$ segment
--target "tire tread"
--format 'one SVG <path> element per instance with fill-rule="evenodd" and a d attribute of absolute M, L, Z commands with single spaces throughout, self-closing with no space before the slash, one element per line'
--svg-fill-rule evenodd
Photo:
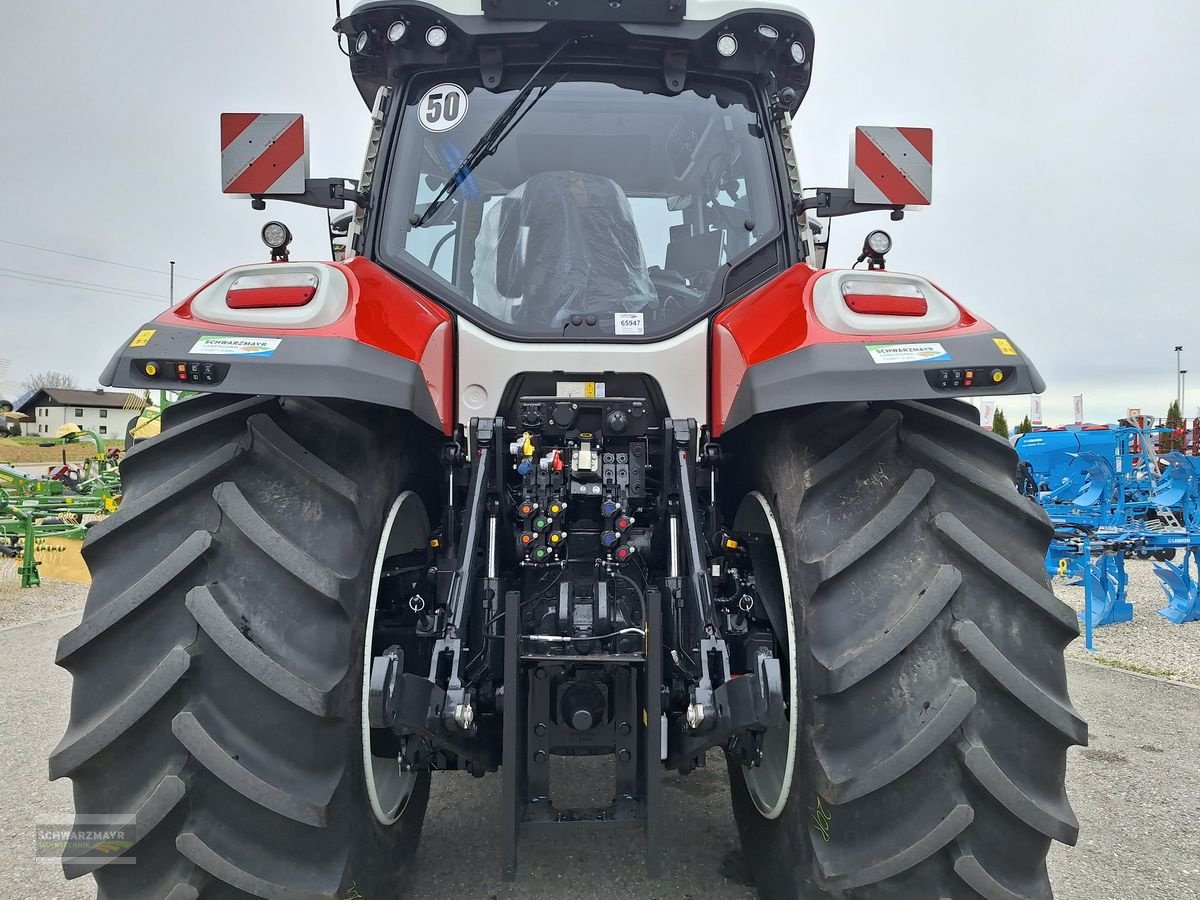
<path fill-rule="evenodd" d="M 176 646 L 161 660 L 145 680 L 118 702 L 116 706 L 93 725 L 74 734 L 69 730 L 50 757 L 50 778 L 54 780 L 74 773 L 107 748 L 136 724 L 182 680 L 192 665 L 194 657 L 187 648 Z"/>

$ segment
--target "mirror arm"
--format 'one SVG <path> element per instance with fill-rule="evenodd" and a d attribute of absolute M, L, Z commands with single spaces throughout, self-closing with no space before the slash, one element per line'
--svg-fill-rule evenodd
<path fill-rule="evenodd" d="M 291 202 L 328 209 L 342 209 L 348 201 L 360 206 L 366 207 L 367 196 L 354 188 L 346 186 L 346 179 L 338 178 L 329 179 L 305 179 L 305 190 L 304 194 L 251 194 L 252 209 L 265 210 L 265 200 L 274 200 Z"/>
<path fill-rule="evenodd" d="M 904 216 L 904 205 L 858 203 L 854 201 L 852 188 L 817 188 L 814 196 L 806 198 L 794 198 L 794 212 L 799 215 L 811 210 L 819 217 L 833 217 L 878 211 L 890 211 L 892 221 L 900 221 Z"/>

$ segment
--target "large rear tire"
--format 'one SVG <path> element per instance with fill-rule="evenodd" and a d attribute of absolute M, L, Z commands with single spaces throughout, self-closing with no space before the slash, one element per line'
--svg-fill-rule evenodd
<path fill-rule="evenodd" d="M 1079 829 L 1064 792 L 1066 749 L 1087 742 L 1086 724 L 1069 704 L 1062 650 L 1079 632 L 1073 612 L 1049 592 L 1043 566 L 1051 530 L 1043 513 L 1013 489 L 1014 454 L 1008 443 L 978 428 L 976 411 L 963 403 L 834 404 L 760 417 L 724 439 L 727 515 L 779 526 L 755 528 L 777 551 L 777 567 L 759 577 L 760 587 L 790 600 L 797 704 L 781 734 L 767 735 L 763 772 L 749 772 L 731 760 L 731 789 L 744 856 L 761 896 L 769 900 L 834 897 L 844 900 L 979 900 L 1049 900 L 1052 894 L 1044 861 L 1052 838 L 1074 844 Z"/>
<path fill-rule="evenodd" d="M 384 794 L 385 817 L 368 784 L 372 760 L 364 755 L 361 706 L 367 622 L 373 601 L 377 549 L 404 489 L 429 485 L 437 438 L 407 415 L 354 404 L 263 397 L 205 396 L 167 409 L 162 434 L 130 451 L 121 467 L 125 493 L 119 513 L 91 529 L 83 551 L 94 578 L 81 624 L 60 641 L 57 661 L 74 675 L 70 725 L 50 761 L 51 778 L 71 777 L 78 816 L 114 816 L 134 823 L 133 846 L 63 859 L 68 878 L 94 872 L 101 900 L 396 897 L 419 839 L 429 788 L 429 776 L 377 780 Z"/>

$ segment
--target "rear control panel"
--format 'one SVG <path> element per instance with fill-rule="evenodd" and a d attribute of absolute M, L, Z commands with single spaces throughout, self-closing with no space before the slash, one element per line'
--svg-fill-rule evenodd
<path fill-rule="evenodd" d="M 195 384 L 220 384 L 226 376 L 230 367 L 229 363 L 183 360 L 134 359 L 131 363 L 131 368 L 134 375 L 156 381 Z"/>
<path fill-rule="evenodd" d="M 931 387 L 937 390 L 991 389 L 1002 388 L 1014 377 L 1016 370 L 1013 366 L 966 366 L 959 368 L 926 370 L 926 377 Z"/>
<path fill-rule="evenodd" d="M 646 502 L 650 417 L 646 402 L 639 398 L 595 398 L 521 397 L 517 404 L 517 424 L 508 448 L 513 461 L 517 552 L 520 559 L 532 564 L 562 563 L 569 559 L 587 559 L 587 566 L 619 565 L 648 546 L 649 531 L 636 525 L 639 505 Z"/>

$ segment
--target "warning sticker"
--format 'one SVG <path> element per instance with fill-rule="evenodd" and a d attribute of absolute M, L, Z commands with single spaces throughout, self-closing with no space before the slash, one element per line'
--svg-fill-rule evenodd
<path fill-rule="evenodd" d="M 283 339 L 277 338 L 221 336 L 206 335 L 199 338 L 191 348 L 190 353 L 210 355 L 228 355 L 262 357 L 271 357 Z"/>
<path fill-rule="evenodd" d="M 644 335 L 644 322 L 643 313 L 637 312 L 635 313 L 617 313 L 615 317 L 615 334 L 620 335 Z"/>
<path fill-rule="evenodd" d="M 605 398 L 605 382 L 599 382 L 587 381 L 585 382 L 556 382 L 556 396 L 564 398 Z"/>
<path fill-rule="evenodd" d="M 156 329 L 143 329 L 133 338 L 128 347 L 134 348 L 143 347 L 147 345 L 156 332 Z"/>
<path fill-rule="evenodd" d="M 929 343 L 882 344 L 868 344 L 864 345 L 876 364 L 942 361 L 949 361 L 953 359 L 940 343 L 931 342 Z"/>
<path fill-rule="evenodd" d="M 417 113 L 419 122 L 426 130 L 438 133 L 448 131 L 458 125 L 466 115 L 468 106 L 468 95 L 462 87 L 452 83 L 443 83 L 432 88 L 424 94 L 420 101 Z"/>
<path fill-rule="evenodd" d="M 1017 351 L 1010 342 L 1010 341 L 1004 338 L 994 338 L 993 340 L 996 345 L 1002 354 L 1008 356 L 1015 356 L 1019 355 Z"/>

